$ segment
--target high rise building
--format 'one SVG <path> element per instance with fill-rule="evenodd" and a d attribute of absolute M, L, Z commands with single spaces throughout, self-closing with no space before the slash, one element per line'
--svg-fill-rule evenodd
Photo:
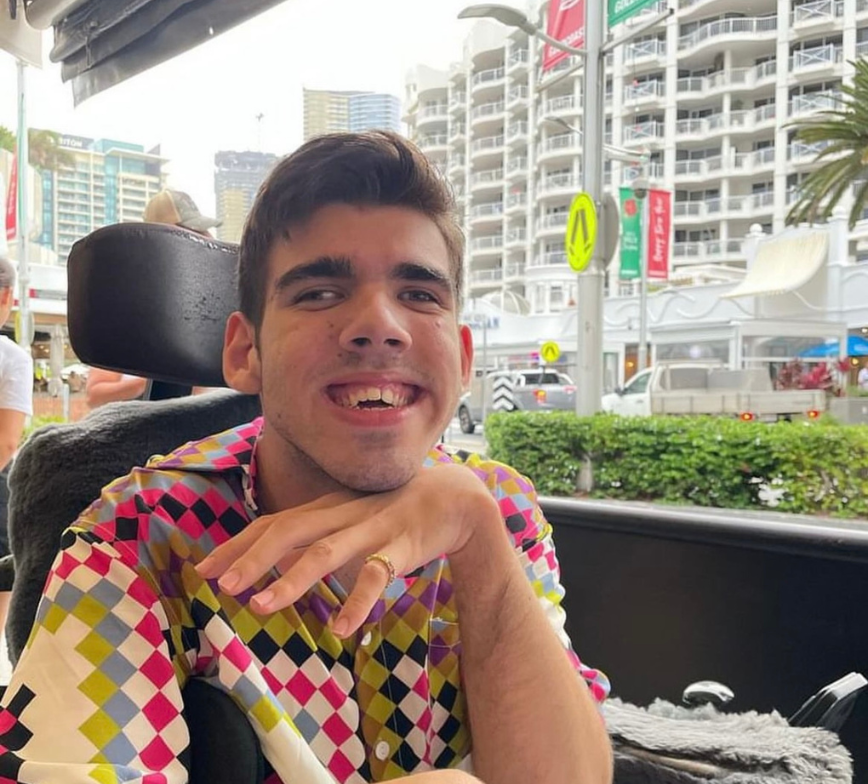
<path fill-rule="evenodd" d="M 244 223 L 255 198 L 258 188 L 278 159 L 276 154 L 248 151 L 243 152 L 221 151 L 215 154 L 215 185 L 217 218 L 223 223 L 215 230 L 220 240 L 239 243 Z"/>
<path fill-rule="evenodd" d="M 868 1 L 758 0 L 735 16 L 721 0 L 681 0 L 675 14 L 655 30 L 618 47 L 607 57 L 605 69 L 605 143 L 651 155 L 646 173 L 652 185 L 673 193 L 672 278 L 724 280 L 746 266 L 741 244 L 754 223 L 771 233 L 782 230 L 799 185 L 813 166 L 818 148 L 795 140 L 790 121 L 836 105 L 842 82 L 853 78 L 851 61 L 868 53 Z M 582 122 L 582 72 L 568 75 L 569 59 L 554 70 L 565 78 L 539 94 L 542 45 L 522 31 L 483 22 L 472 29 L 466 43 L 464 61 L 443 72 L 419 66 L 408 80 L 405 119 L 410 135 L 449 177 L 458 197 L 467 235 L 468 295 L 523 300 L 532 314 L 558 313 L 568 307 L 575 295 L 576 281 L 564 254 L 564 233 L 570 201 L 581 186 L 581 135 L 551 121 L 556 118 L 579 130 Z M 641 174 L 637 165 L 605 160 L 605 187 L 614 194 Z M 850 257 L 860 258 L 868 232 L 868 220 L 850 234 Z M 617 256 L 610 269 L 608 294 L 631 293 L 634 283 L 619 283 Z M 667 6 L 659 2 L 626 24 L 638 25 Z M 530 15 L 545 27 L 544 3 Z"/>
<path fill-rule="evenodd" d="M 354 91 L 331 91 L 309 90 L 305 88 L 303 92 L 304 104 L 304 139 L 307 140 L 315 136 L 335 132 L 356 132 L 373 129 L 400 131 L 400 101 L 398 97 L 386 94 Z"/>
<path fill-rule="evenodd" d="M 38 170 L 39 192 L 36 202 L 40 204 L 37 222 L 41 228 L 37 243 L 54 251 L 61 262 L 65 261 L 74 242 L 96 229 L 109 224 L 127 221 L 141 221 L 147 201 L 163 187 L 164 175 L 162 168 L 165 161 L 156 149 L 146 153 L 142 145 L 106 139 L 93 139 L 69 135 L 59 135 L 59 147 L 66 155 L 67 160 L 60 162 L 56 169 Z"/>

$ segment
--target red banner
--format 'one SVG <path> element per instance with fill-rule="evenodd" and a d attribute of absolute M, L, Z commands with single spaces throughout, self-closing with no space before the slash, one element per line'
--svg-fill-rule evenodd
<path fill-rule="evenodd" d="M 18 186 L 17 179 L 18 174 L 17 163 L 17 156 L 13 160 L 6 201 L 5 220 L 7 242 L 15 239 L 17 232 L 17 190 Z"/>
<path fill-rule="evenodd" d="M 547 26 L 546 32 L 551 37 L 574 48 L 583 48 L 585 41 L 585 0 L 550 0 L 548 9 Z M 567 53 L 546 44 L 544 48 L 543 63 L 543 72 L 547 71 L 568 57 Z"/>
<path fill-rule="evenodd" d="M 670 239 L 672 224 L 671 191 L 651 189 L 648 195 L 648 219 L 649 223 L 647 235 L 647 279 L 656 279 L 667 280 L 669 269 Z"/>

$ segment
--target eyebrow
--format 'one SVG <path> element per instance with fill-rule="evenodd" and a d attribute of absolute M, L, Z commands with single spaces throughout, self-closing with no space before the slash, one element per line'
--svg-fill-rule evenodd
<path fill-rule="evenodd" d="M 275 293 L 307 280 L 314 279 L 351 279 L 356 276 L 353 263 L 347 258 L 323 256 L 312 261 L 292 268 L 278 278 L 274 286 Z M 391 270 L 389 277 L 394 280 L 429 283 L 450 292 L 454 291 L 451 279 L 439 269 L 417 262 L 402 262 Z"/>

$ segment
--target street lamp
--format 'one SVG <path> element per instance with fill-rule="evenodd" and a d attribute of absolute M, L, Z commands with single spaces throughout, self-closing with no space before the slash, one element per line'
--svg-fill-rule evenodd
<path fill-rule="evenodd" d="M 584 61 L 582 134 L 583 146 L 582 188 L 597 205 L 600 214 L 604 187 L 602 155 L 604 138 L 604 56 L 615 47 L 655 26 L 675 12 L 669 9 L 617 39 L 605 41 L 606 25 L 603 0 L 593 0 L 586 5 L 584 50 L 569 46 L 551 37 L 519 11 L 504 5 L 484 4 L 470 6 L 459 13 L 459 18 L 489 18 L 511 27 L 516 27 L 557 49 L 571 55 L 582 57 Z M 588 268 L 579 275 L 576 301 L 577 317 L 577 343 L 576 414 L 591 415 L 600 410 L 602 396 L 604 271 L 605 263 L 598 242 Z"/>
<path fill-rule="evenodd" d="M 637 372 L 644 370 L 647 366 L 647 247 L 647 243 L 643 238 L 648 225 L 647 204 L 647 198 L 649 190 L 649 182 L 644 173 L 635 179 L 632 189 L 635 197 L 640 203 L 639 257 L 640 273 L 639 333 L 638 343 Z"/>

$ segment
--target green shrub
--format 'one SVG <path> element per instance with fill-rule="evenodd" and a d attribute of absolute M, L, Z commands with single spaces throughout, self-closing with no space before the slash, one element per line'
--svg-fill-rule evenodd
<path fill-rule="evenodd" d="M 35 416 L 31 417 L 29 424 L 26 426 L 22 435 L 21 442 L 22 443 L 36 430 L 48 424 L 58 423 L 62 423 L 66 421 L 62 416 L 56 415 L 43 415 L 41 416 Z"/>
<path fill-rule="evenodd" d="M 594 478 L 593 496 L 633 500 L 645 500 L 730 508 L 773 507 L 782 511 L 832 514 L 842 516 L 868 516 L 868 427 L 838 425 L 830 421 L 768 424 L 710 417 L 620 417 L 603 414 L 582 419 L 566 411 L 549 414 L 517 413 L 492 415 L 485 424 L 490 457 L 508 463 L 531 478 L 542 495 L 573 495 L 583 459 L 591 458 Z"/>

